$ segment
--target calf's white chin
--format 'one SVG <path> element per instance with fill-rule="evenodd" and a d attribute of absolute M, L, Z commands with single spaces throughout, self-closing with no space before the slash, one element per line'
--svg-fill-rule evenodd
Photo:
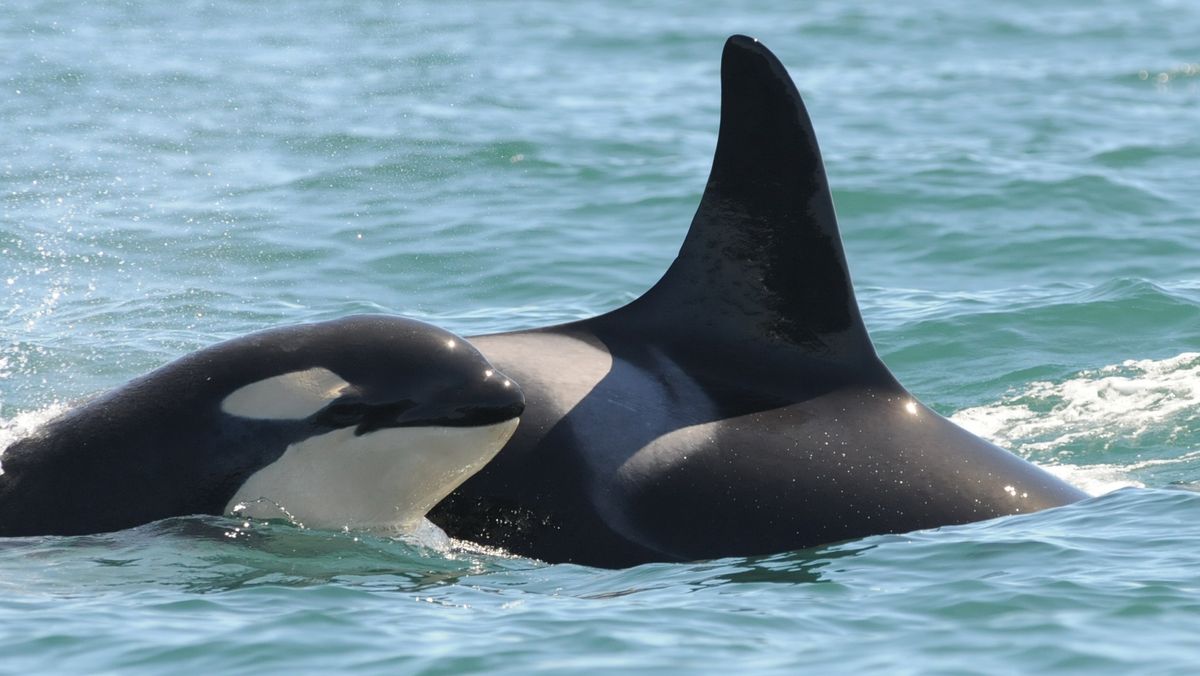
<path fill-rule="evenodd" d="M 425 513 L 495 456 L 516 430 L 519 418 L 479 427 L 406 427 L 381 429 L 356 437 L 352 428 L 340 429 L 289 446 L 279 459 L 250 476 L 227 505 L 224 512 L 256 518 L 272 518 L 286 516 L 307 527 L 407 531 L 417 526 Z"/>

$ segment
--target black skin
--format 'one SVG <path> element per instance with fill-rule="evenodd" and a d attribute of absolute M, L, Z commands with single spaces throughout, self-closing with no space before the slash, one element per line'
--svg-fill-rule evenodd
<path fill-rule="evenodd" d="M 920 404 L 898 383 L 874 351 L 855 301 L 821 157 L 810 120 L 789 75 L 772 53 L 751 38 L 736 35 L 726 43 L 722 66 L 722 119 L 712 172 L 693 223 L 677 258 L 661 280 L 638 301 L 596 318 L 554 327 L 471 338 L 487 358 L 523 385 L 528 404 L 519 430 L 492 463 L 457 489 L 428 516 L 452 535 L 553 562 L 572 562 L 606 567 L 780 552 L 868 536 L 956 524 L 1068 504 L 1086 495 L 1016 456 L 970 434 Z"/>
<path fill-rule="evenodd" d="M 487 425 L 517 417 L 523 409 L 523 397 L 518 386 L 503 387 L 503 375 L 484 376 L 492 366 L 467 342 L 443 330 L 414 320 L 381 316 L 357 316 L 332 321 L 279 328 L 251 334 L 193 353 L 51 420 L 32 436 L 9 445 L 0 458 L 0 536 L 85 534 L 118 530 L 169 517 L 196 514 L 219 514 L 248 476 L 277 459 L 291 443 L 339 428 L 354 427 L 358 435 L 386 427 Z M 277 375 L 318 367 L 329 369 L 354 387 L 308 419 L 287 421 L 239 418 L 220 411 L 221 400 L 242 386 Z"/>

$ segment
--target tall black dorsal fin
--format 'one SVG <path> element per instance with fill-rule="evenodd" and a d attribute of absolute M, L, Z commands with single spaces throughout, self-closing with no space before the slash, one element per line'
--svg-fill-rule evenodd
<path fill-rule="evenodd" d="M 676 332 L 686 326 L 723 335 L 788 344 L 811 354 L 837 358 L 875 356 L 862 322 L 847 269 L 830 191 L 812 125 L 797 89 L 780 61 L 757 40 L 740 35 L 729 38 L 725 46 L 721 69 L 722 91 L 720 130 L 710 178 L 680 253 L 661 280 L 641 298 L 611 315 L 651 324 L 670 322 Z"/>

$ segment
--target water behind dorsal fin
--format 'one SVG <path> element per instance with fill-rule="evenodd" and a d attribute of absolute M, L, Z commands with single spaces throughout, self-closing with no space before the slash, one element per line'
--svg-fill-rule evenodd
<path fill-rule="evenodd" d="M 794 346 L 811 355 L 838 358 L 874 357 L 874 351 L 862 322 L 852 288 L 821 156 L 808 114 L 794 84 L 779 60 L 756 39 L 733 35 L 725 45 L 721 69 L 722 91 L 720 132 L 710 177 L 688 234 L 677 257 L 661 280 L 641 298 L 607 316 L 617 321 L 637 321 L 648 327 L 669 323 L 674 331 L 692 331 Z"/>

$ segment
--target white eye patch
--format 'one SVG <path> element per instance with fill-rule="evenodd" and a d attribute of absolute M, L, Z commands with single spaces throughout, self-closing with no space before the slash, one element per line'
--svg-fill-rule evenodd
<path fill-rule="evenodd" d="M 251 419 L 286 419 L 299 420 L 309 417 L 343 394 L 351 385 L 329 370 L 319 367 L 302 371 L 296 371 L 268 378 L 239 388 L 222 401 L 221 408 L 225 413 Z"/>

